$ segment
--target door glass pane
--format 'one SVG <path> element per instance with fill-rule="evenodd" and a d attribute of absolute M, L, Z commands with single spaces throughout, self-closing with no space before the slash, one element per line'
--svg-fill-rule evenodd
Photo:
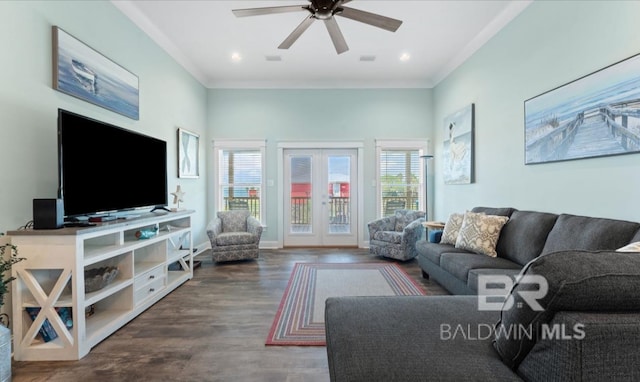
<path fill-rule="evenodd" d="M 328 180 L 328 211 L 329 217 L 328 222 L 328 233 L 350 233 L 350 228 L 351 205 L 350 201 L 351 157 L 347 155 L 334 155 L 328 157 Z"/>
<path fill-rule="evenodd" d="M 290 227 L 291 233 L 312 233 L 312 210 L 311 206 L 312 190 L 312 156 L 292 156 L 290 160 L 291 177 L 290 181 L 291 187 L 290 192 L 291 222 Z"/>

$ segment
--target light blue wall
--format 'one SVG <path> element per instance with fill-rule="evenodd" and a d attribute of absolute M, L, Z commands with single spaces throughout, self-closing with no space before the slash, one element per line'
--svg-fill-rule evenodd
<path fill-rule="evenodd" d="M 617 218 L 640 221 L 640 154 L 524 166 L 524 149 L 523 102 L 527 99 L 576 79 L 640 52 L 640 1 L 536 1 L 476 53 L 435 88 L 434 96 L 435 156 L 435 212 L 438 219 L 445 220 L 450 213 L 465 210 L 477 205 L 504 206 L 553 212 Z M 476 107 L 475 156 L 476 183 L 469 185 L 443 185 L 441 156 L 444 133 L 443 121 L 445 116 L 472 102 Z"/>
<path fill-rule="evenodd" d="M 361 229 L 365 229 L 366 222 L 375 218 L 375 189 L 371 186 L 375 178 L 375 139 L 390 139 L 427 140 L 430 136 L 429 122 L 432 118 L 432 91 L 428 89 L 415 89 L 317 90 L 235 90 L 211 89 L 208 98 L 208 126 L 211 130 L 210 139 L 228 138 L 243 139 L 267 139 L 266 178 L 274 180 L 274 187 L 268 187 L 267 192 L 273 203 L 269 203 L 267 209 L 267 230 L 264 234 L 264 241 L 275 241 L 282 224 L 277 221 L 277 207 L 275 196 L 282 191 L 277 179 L 277 143 L 284 141 L 361 141 L 364 146 L 364 218 Z M 209 211 L 213 214 L 213 204 Z"/>
<path fill-rule="evenodd" d="M 194 243 L 207 242 L 204 227 L 206 223 L 206 179 L 177 179 L 177 128 L 182 127 L 206 136 L 206 89 L 201 85 L 108 1 L 0 1 L 0 45 L 2 52 L 0 66 L 0 158 L 3 180 L 0 189 L 0 232 L 16 229 L 32 219 L 32 198 L 55 198 L 57 191 L 57 109 L 62 108 L 119 126 L 144 133 L 168 141 L 168 188 L 171 193 L 179 183 L 186 194 L 183 206 L 198 211 L 194 219 L 195 232 Z M 140 120 L 136 121 L 64 94 L 52 89 L 52 64 L 51 25 L 56 25 L 138 76 L 140 87 Z M 127 155 L 114 148 L 113 152 L 94 155 Z M 143 169 L 150 163 L 131 163 Z M 206 172 L 206 161 L 202 160 L 201 172 Z M 127 184 L 122 184 L 122 191 L 127 192 Z M 90 170 L 91 158 L 89 154 L 87 164 Z M 87 198 L 91 197 L 91 192 L 87 189 Z M 205 148 L 201 141 L 201 152 Z"/>

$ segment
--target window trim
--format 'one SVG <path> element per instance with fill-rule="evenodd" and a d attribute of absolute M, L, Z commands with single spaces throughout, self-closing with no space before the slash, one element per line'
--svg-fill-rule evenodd
<path fill-rule="evenodd" d="M 375 167 L 375 178 L 376 192 L 375 194 L 376 218 L 382 217 L 383 213 L 381 203 L 379 203 L 382 188 L 380 176 L 381 168 L 381 157 L 382 151 L 393 150 L 418 150 L 418 156 L 428 155 L 430 151 L 429 150 L 430 141 L 412 140 L 376 140 L 375 143 L 376 148 Z M 418 177 L 419 181 L 419 208 L 424 211 L 425 202 L 424 197 L 425 194 L 424 189 L 425 185 L 424 170 L 421 170 Z M 420 166 L 424 169 L 424 163 Z"/>

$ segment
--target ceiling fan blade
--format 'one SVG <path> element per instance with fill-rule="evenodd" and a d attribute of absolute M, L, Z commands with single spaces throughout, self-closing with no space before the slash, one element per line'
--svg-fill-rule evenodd
<path fill-rule="evenodd" d="M 263 15 L 282 13 L 295 12 L 299 11 L 308 10 L 308 5 L 299 5 L 295 6 L 286 6 L 268 7 L 258 8 L 238 9 L 232 10 L 235 16 L 240 17 Z"/>
<path fill-rule="evenodd" d="M 278 47 L 280 49 L 287 49 L 292 46 L 292 45 L 316 19 L 311 15 L 307 16 L 303 21 Z"/>
<path fill-rule="evenodd" d="M 334 17 L 325 20 L 325 25 L 328 31 L 337 53 L 340 54 L 345 52 L 349 49 L 342 33 Z"/>
<path fill-rule="evenodd" d="M 335 15 L 344 17 L 367 24 L 384 29 L 388 31 L 395 32 L 399 28 L 403 21 L 384 16 L 360 10 L 346 7 L 341 7 L 343 11 L 335 13 Z"/>

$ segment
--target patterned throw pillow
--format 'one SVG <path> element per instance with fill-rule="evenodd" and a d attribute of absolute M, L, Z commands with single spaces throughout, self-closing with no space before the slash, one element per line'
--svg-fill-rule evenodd
<path fill-rule="evenodd" d="M 635 242 L 627 245 L 616 250 L 618 252 L 640 252 L 640 242 Z"/>
<path fill-rule="evenodd" d="M 444 227 L 440 243 L 445 244 L 455 245 L 457 240 L 458 235 L 463 222 L 464 214 L 462 213 L 454 213 L 450 215 L 450 216 Z"/>
<path fill-rule="evenodd" d="M 480 254 L 487 255 L 493 257 L 497 257 L 496 246 L 502 227 L 505 225 L 509 218 L 505 216 L 489 215 L 470 212 L 466 212 L 463 221 L 455 246 L 457 248 L 468 250 Z"/>

